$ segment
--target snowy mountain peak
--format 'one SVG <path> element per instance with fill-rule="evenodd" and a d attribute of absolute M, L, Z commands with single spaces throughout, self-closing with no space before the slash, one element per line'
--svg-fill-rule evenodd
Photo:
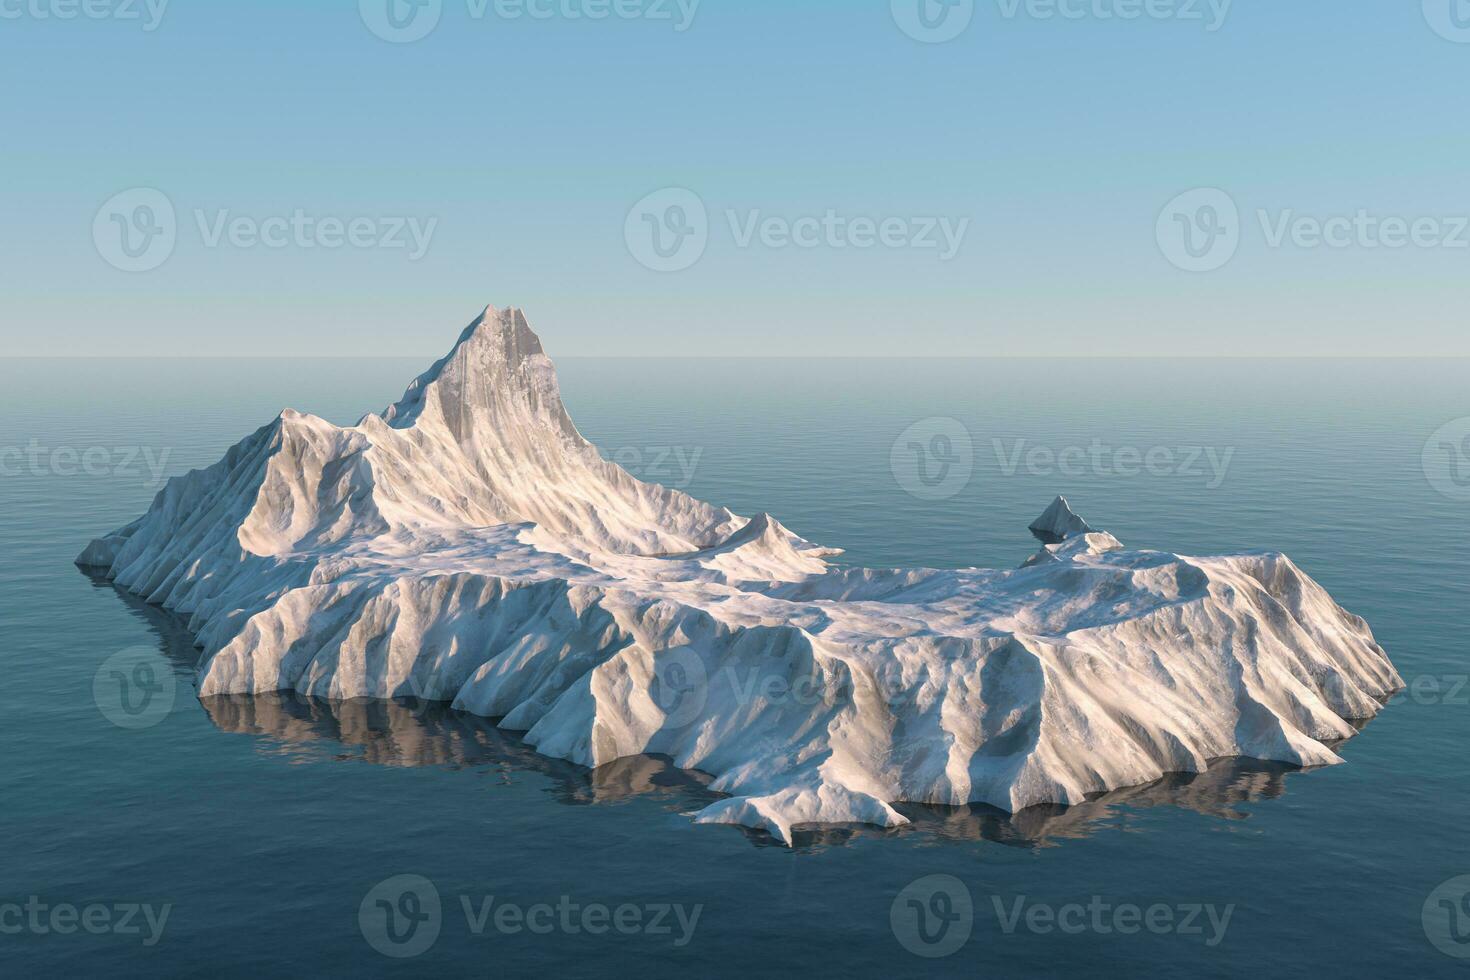
<path fill-rule="evenodd" d="M 460 443 L 491 431 L 505 433 L 518 428 L 549 430 L 565 438 L 579 448 L 586 445 L 564 409 L 553 365 L 521 310 L 512 307 L 502 310 L 490 306 L 463 331 L 452 350 L 412 383 L 401 400 L 384 412 L 382 418 L 395 428 L 412 428 L 425 421 L 444 425 Z"/>
<path fill-rule="evenodd" d="M 508 361 L 518 361 L 530 356 L 544 355 L 544 350 L 539 337 L 532 331 L 522 309 L 513 306 L 502 310 L 488 304 L 482 314 L 465 329 L 457 345 L 485 345 L 501 350 Z"/>

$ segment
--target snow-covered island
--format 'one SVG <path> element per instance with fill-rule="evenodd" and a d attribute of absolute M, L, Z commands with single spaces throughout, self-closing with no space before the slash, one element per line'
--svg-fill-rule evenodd
<path fill-rule="evenodd" d="M 1315 767 L 1341 761 L 1332 749 L 1403 683 L 1369 629 L 1282 554 L 1259 553 L 1202 558 L 1128 549 L 1056 500 L 1032 527 L 1046 545 L 1019 569 L 863 569 L 831 563 L 837 552 L 802 539 L 765 513 L 749 519 L 628 475 L 582 438 L 563 407 L 553 366 L 520 311 L 487 309 L 396 405 L 346 428 L 289 410 L 229 450 L 221 462 L 170 481 L 139 520 L 88 545 L 77 563 L 103 570 L 120 586 L 185 617 L 201 648 L 200 697 L 290 690 L 331 699 L 412 697 L 446 701 L 519 732 L 541 753 L 591 766 L 647 752 L 711 774 L 722 798 L 695 819 L 761 828 L 788 842 L 795 824 L 851 822 L 905 824 L 892 802 L 985 803 L 1010 811 L 1150 782 L 1169 772 L 1200 772 L 1212 758 L 1245 756 Z"/>

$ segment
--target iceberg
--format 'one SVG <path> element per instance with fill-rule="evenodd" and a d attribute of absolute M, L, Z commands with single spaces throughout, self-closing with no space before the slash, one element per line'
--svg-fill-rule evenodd
<path fill-rule="evenodd" d="M 520 310 L 490 308 L 390 407 L 347 428 L 289 409 L 230 449 L 218 463 L 170 480 L 141 518 L 87 545 L 76 562 L 183 618 L 200 650 L 199 697 L 292 693 L 331 700 L 412 698 L 443 702 L 519 733 L 540 754 L 594 768 L 636 755 L 660 755 L 707 775 L 720 798 L 694 815 L 699 822 L 743 824 L 790 843 L 794 826 L 855 823 L 894 827 L 908 822 L 893 803 L 988 804 L 1013 813 L 1036 804 L 1070 804 L 1177 773 L 1205 773 L 1212 761 L 1239 756 L 1306 767 L 1340 763 L 1335 749 L 1403 683 L 1369 628 L 1283 555 L 1265 552 L 1202 558 L 1131 549 L 1080 519 L 1060 497 L 1033 526 L 1044 548 L 1016 569 L 867 569 L 839 563 L 840 551 L 809 542 L 766 513 L 750 519 L 627 474 L 581 436 L 562 404 L 555 369 Z"/>

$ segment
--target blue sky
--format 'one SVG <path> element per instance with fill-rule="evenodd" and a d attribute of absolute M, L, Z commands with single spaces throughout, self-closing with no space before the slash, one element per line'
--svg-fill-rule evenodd
<path fill-rule="evenodd" d="M 523 306 L 555 355 L 1470 355 L 1470 2 L 1345 3 L 1342 0 L 922 0 L 949 41 L 923 38 L 915 0 L 424 0 L 417 41 L 385 40 L 387 0 L 0 0 L 0 355 L 436 355 L 485 303 Z"/>

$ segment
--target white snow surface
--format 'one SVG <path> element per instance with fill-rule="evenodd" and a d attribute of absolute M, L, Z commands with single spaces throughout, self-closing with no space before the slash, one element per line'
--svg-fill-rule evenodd
<path fill-rule="evenodd" d="M 1059 538 L 1017 570 L 867 569 L 830 564 L 837 552 L 801 539 L 765 513 L 749 520 L 670 489 L 641 482 L 599 455 L 564 411 L 553 366 L 520 311 L 487 309 L 397 404 L 348 428 L 289 410 L 229 450 L 220 463 L 170 480 L 141 519 L 87 546 L 77 563 L 101 568 L 120 586 L 185 617 L 202 651 L 199 696 L 290 690 L 331 699 L 414 697 L 446 701 L 520 732 L 538 752 L 593 767 L 647 752 L 711 774 L 722 798 L 695 819 L 764 829 L 789 843 L 794 825 L 856 822 L 892 826 L 907 822 L 892 803 L 987 804 L 1011 811 L 1151 782 L 1168 772 L 1201 772 L 1212 759 L 1239 755 L 1311 766 L 1339 763 L 1330 744 L 1349 737 L 1403 683 L 1368 627 L 1284 556 L 1265 552 L 1205 558 L 1127 549 L 1110 535 L 1092 530 L 1060 498 L 1036 524 Z"/>

